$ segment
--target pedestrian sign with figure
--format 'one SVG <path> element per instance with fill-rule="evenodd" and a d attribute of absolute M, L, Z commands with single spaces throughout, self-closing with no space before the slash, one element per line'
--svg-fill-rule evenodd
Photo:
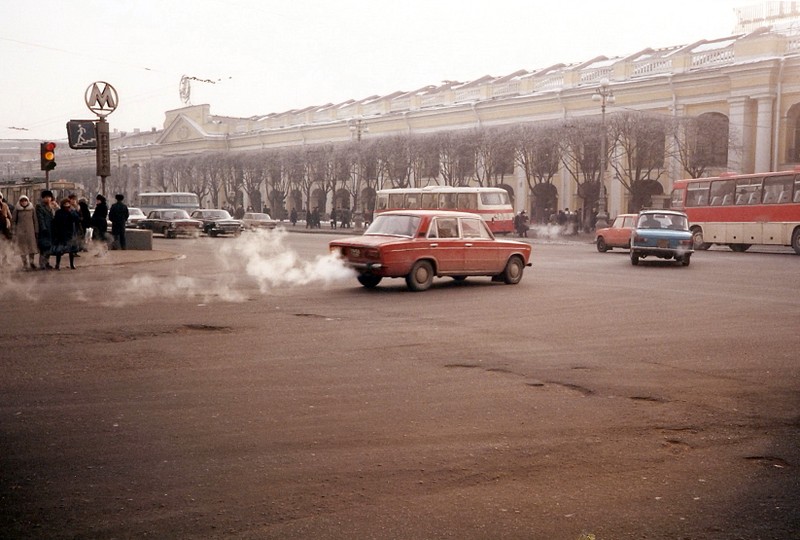
<path fill-rule="evenodd" d="M 73 149 L 97 149 L 97 138 L 96 134 L 95 121 L 91 120 L 70 120 L 67 124 L 69 147 Z"/>

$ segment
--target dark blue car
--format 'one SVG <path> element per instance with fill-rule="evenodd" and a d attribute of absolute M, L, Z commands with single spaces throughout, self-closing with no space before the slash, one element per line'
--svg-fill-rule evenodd
<path fill-rule="evenodd" d="M 671 210 L 643 210 L 638 216 L 631 237 L 630 256 L 632 265 L 637 265 L 640 258 L 655 257 L 668 260 L 673 259 L 685 266 L 689 266 L 691 256 L 694 251 L 692 234 L 688 228 L 688 219 L 685 213 Z"/>

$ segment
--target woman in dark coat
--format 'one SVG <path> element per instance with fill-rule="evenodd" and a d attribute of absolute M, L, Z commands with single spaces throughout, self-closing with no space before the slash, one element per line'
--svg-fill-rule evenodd
<path fill-rule="evenodd" d="M 104 196 L 98 194 L 96 198 L 96 204 L 93 216 L 92 215 L 93 238 L 106 242 L 108 207 Z"/>
<path fill-rule="evenodd" d="M 83 251 L 87 251 L 86 244 L 91 240 L 92 220 L 91 212 L 85 199 L 80 199 L 79 204 L 79 212 L 81 219 L 80 223 L 81 223 L 82 234 L 81 249 Z"/>
<path fill-rule="evenodd" d="M 75 254 L 79 248 L 80 222 L 80 218 L 78 214 L 72 210 L 69 199 L 63 199 L 59 208 L 56 212 L 52 224 L 52 239 L 53 243 L 52 252 L 56 257 L 56 261 L 55 270 L 60 269 L 61 256 L 65 253 L 69 254 L 70 269 L 75 269 L 74 262 Z"/>

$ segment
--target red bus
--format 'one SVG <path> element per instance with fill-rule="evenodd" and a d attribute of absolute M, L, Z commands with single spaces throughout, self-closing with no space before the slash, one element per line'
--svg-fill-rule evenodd
<path fill-rule="evenodd" d="M 684 179 L 675 182 L 671 200 L 671 207 L 682 210 L 688 215 L 696 249 L 708 249 L 712 244 L 727 245 L 734 251 L 744 252 L 753 244 L 790 246 L 800 256 L 800 166 L 793 171 L 752 174 L 735 174 L 727 173 L 713 178 Z"/>
<path fill-rule="evenodd" d="M 490 187 L 468 187 L 429 186 L 422 188 L 402 188 L 379 190 L 376 195 L 375 214 L 391 210 L 416 209 L 438 209 L 468 212 L 480 215 L 494 234 L 505 234 L 513 232 L 514 210 L 508 193 L 504 188 Z"/>

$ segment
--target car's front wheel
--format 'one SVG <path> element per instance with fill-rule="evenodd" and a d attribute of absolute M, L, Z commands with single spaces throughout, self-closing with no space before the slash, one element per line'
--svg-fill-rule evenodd
<path fill-rule="evenodd" d="M 639 264 L 639 256 L 636 252 L 632 251 L 631 252 L 630 254 L 631 264 L 635 266 Z"/>
<path fill-rule="evenodd" d="M 504 283 L 509 284 L 518 284 L 522 278 L 524 269 L 524 261 L 518 256 L 514 256 L 509 259 L 502 275 Z"/>
<path fill-rule="evenodd" d="M 370 274 L 360 274 L 357 278 L 360 284 L 366 288 L 375 288 L 381 281 L 383 277 Z"/>
<path fill-rule="evenodd" d="M 422 260 L 415 263 L 410 272 L 406 277 L 407 286 L 414 291 L 423 291 L 427 289 L 431 286 L 434 276 L 433 267 L 429 261 Z"/>
<path fill-rule="evenodd" d="M 689 266 L 691 257 L 691 254 L 684 254 L 679 258 L 679 262 L 684 266 Z"/>
<path fill-rule="evenodd" d="M 608 247 L 603 237 L 598 237 L 596 243 L 597 251 L 602 253 L 607 252 L 609 248 Z"/>

